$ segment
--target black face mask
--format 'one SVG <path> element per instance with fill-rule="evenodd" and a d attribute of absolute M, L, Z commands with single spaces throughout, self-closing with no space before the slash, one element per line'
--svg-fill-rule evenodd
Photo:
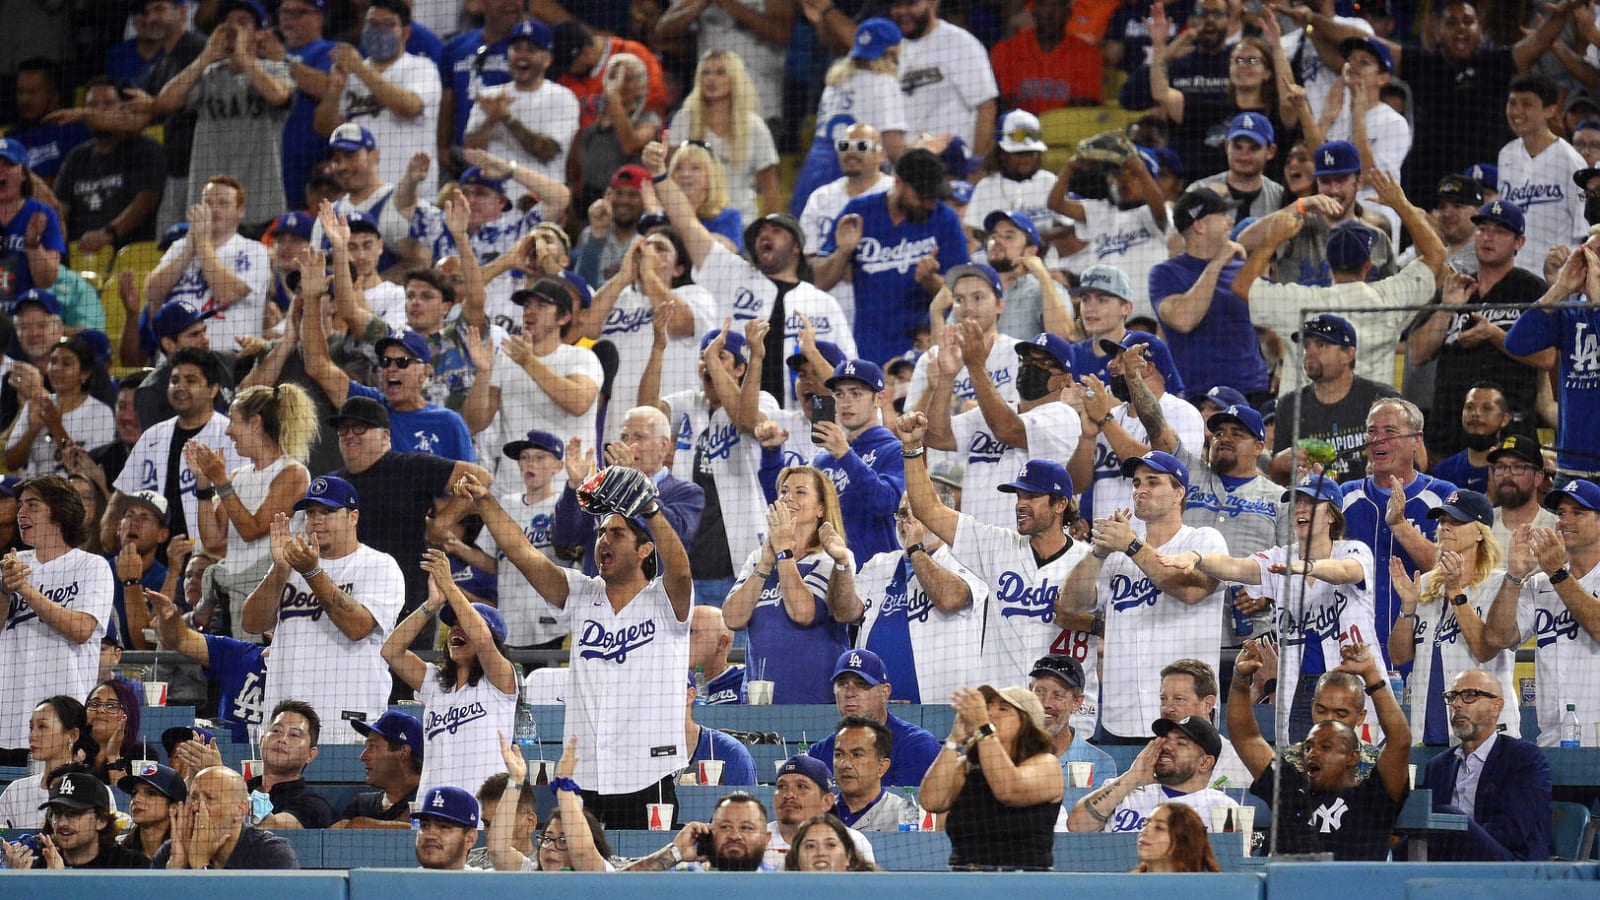
<path fill-rule="evenodd" d="M 1479 434 L 1465 433 L 1465 443 L 1468 449 L 1475 451 L 1484 451 L 1495 447 L 1500 440 L 1499 433 Z"/>
<path fill-rule="evenodd" d="M 1112 393 L 1117 399 L 1125 403 L 1131 401 L 1131 393 L 1128 387 L 1127 381 L 1125 376 L 1118 375 L 1112 377 L 1109 386 Z"/>
<path fill-rule="evenodd" d="M 1600 199 L 1588 199 L 1585 205 L 1585 219 L 1590 225 L 1600 223 Z"/>
<path fill-rule="evenodd" d="M 1045 368 L 1034 365 L 1025 365 L 1020 368 L 1017 374 L 1017 389 L 1019 398 L 1024 401 L 1033 401 L 1047 396 L 1050 392 L 1049 382 L 1052 374 Z"/>

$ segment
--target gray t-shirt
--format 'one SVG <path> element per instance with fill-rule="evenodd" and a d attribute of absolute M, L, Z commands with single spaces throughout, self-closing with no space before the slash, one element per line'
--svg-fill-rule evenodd
<path fill-rule="evenodd" d="M 1331 226 L 1320 216 L 1306 216 L 1305 225 L 1297 235 L 1279 248 L 1276 258 L 1276 281 L 1280 283 L 1295 283 L 1307 285 L 1328 285 L 1332 283 L 1331 272 L 1327 263 L 1326 248 Z M 1398 271 L 1393 246 L 1387 233 L 1367 225 L 1374 236 L 1371 246 L 1372 268 L 1367 277 L 1369 282 L 1392 276 Z"/>
<path fill-rule="evenodd" d="M 248 72 L 234 73 L 226 60 L 209 66 L 186 98 L 188 107 L 196 112 L 197 120 L 191 158 L 187 206 L 197 202 L 208 178 L 225 173 L 239 180 L 246 192 L 246 222 L 266 221 L 286 209 L 281 160 L 283 123 L 288 114 L 289 106 L 272 107 L 252 85 Z M 287 83 L 291 78 L 287 62 L 256 60 L 271 75 Z"/>
<path fill-rule="evenodd" d="M 1226 481 L 1186 446 L 1180 445 L 1175 455 L 1189 468 L 1190 479 L 1183 521 L 1187 526 L 1215 528 L 1224 536 L 1230 556 L 1241 557 L 1278 545 L 1286 538 L 1288 517 L 1282 514 L 1286 506 L 1280 501 L 1284 489 L 1261 474 L 1230 489 Z M 1223 607 L 1222 646 L 1237 647 L 1247 638 L 1256 636 L 1272 629 L 1271 611 L 1265 608 L 1252 616 L 1250 635 L 1237 635 L 1234 630 L 1232 604 L 1235 592 L 1230 584 Z"/>

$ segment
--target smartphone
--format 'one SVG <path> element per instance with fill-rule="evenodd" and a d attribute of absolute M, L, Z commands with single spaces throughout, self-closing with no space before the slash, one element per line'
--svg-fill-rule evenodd
<path fill-rule="evenodd" d="M 713 835 L 709 832 L 696 835 L 695 842 L 695 849 L 698 856 L 703 859 L 709 860 L 713 854 Z"/>
<path fill-rule="evenodd" d="M 830 395 L 817 395 L 812 398 L 812 403 L 809 420 L 814 426 L 820 422 L 834 422 L 836 417 L 836 406 L 834 397 Z M 813 426 L 811 436 L 812 443 L 819 444 L 823 442 Z"/>

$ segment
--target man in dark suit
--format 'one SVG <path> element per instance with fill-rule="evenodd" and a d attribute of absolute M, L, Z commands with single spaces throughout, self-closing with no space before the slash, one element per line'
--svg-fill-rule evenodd
<path fill-rule="evenodd" d="M 1547 759 L 1536 744 L 1497 733 L 1496 725 L 1503 707 L 1503 688 L 1494 675 L 1480 668 L 1460 672 L 1445 695 L 1452 732 L 1462 741 L 1455 749 L 1438 755 L 1427 764 L 1423 787 L 1432 788 L 1434 812 L 1465 813 L 1469 818 L 1467 832 L 1432 835 L 1430 839 L 1430 858 L 1444 860 L 1511 861 L 1542 861 L 1552 855 L 1551 777 Z"/>
<path fill-rule="evenodd" d="M 640 406 L 629 410 L 625 415 L 618 440 L 604 447 L 604 460 L 597 460 L 594 451 L 580 454 L 581 441 L 574 436 L 566 448 L 567 483 L 556 505 L 552 542 L 560 553 L 573 553 L 569 558 L 576 558 L 576 549 L 581 547 L 584 572 L 592 576 L 598 574 L 594 559 L 596 517 L 582 511 L 577 502 L 576 490 L 597 465 L 619 465 L 633 468 L 654 479 L 658 488 L 658 502 L 663 514 L 678 535 L 692 535 L 697 531 L 706 500 L 704 490 L 695 483 L 676 478 L 667 467 L 673 451 L 671 424 L 664 412 L 652 406 Z"/>

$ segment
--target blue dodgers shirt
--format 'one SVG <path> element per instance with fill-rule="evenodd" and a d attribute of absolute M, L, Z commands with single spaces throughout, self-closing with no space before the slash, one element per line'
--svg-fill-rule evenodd
<path fill-rule="evenodd" d="M 282 131 L 282 174 L 286 198 L 301 198 L 304 194 L 304 187 L 313 167 L 328 155 L 327 138 L 318 133 L 313 124 L 318 99 L 296 88 Z M 325 74 L 332 67 L 331 52 L 335 45 L 332 41 L 317 39 L 296 48 L 286 48 L 287 59 L 292 63 L 299 63 Z"/>
<path fill-rule="evenodd" d="M 248 726 L 263 724 L 266 670 L 264 647 L 225 636 L 205 635 L 210 665 L 206 668 L 211 679 L 217 682 L 219 693 L 219 717 L 228 727 L 236 743 L 248 743 Z"/>
<path fill-rule="evenodd" d="M 349 395 L 366 397 L 381 402 L 389 412 L 392 450 L 404 453 L 426 453 L 454 460 L 476 463 L 476 456 L 470 433 L 459 414 L 443 407 L 431 404 L 415 411 L 399 411 L 392 408 L 382 391 L 351 381 Z"/>
<path fill-rule="evenodd" d="M 509 36 L 491 45 L 483 45 L 483 28 L 456 36 L 445 47 L 445 55 L 450 69 L 448 85 L 455 97 L 454 120 L 451 127 L 452 143 L 461 144 L 478 88 L 502 85 L 511 81 L 508 57 Z"/>
<path fill-rule="evenodd" d="M 862 236 L 853 257 L 853 283 L 857 304 L 854 334 L 863 357 L 881 364 L 911 348 L 914 328 L 926 323 L 931 297 L 915 280 L 916 263 L 923 257 L 936 254 L 941 272 L 970 261 L 959 216 L 942 202 L 924 222 L 905 221 L 897 225 L 890 220 L 888 192 L 854 198 L 845 205 L 839 217 L 854 213 L 862 217 Z M 836 250 L 834 233 L 830 232 L 819 251 L 824 256 Z"/>
<path fill-rule="evenodd" d="M 28 224 L 34 213 L 44 213 L 47 225 L 40 241 L 43 247 L 61 254 L 63 262 L 66 262 L 67 249 L 60 221 L 54 210 L 31 197 L 24 200 L 17 214 L 8 222 L 4 223 L 4 247 L 0 251 L 0 300 L 5 300 L 5 312 L 11 312 L 10 302 L 23 293 L 36 287 L 27 259 L 25 236 Z"/>
<path fill-rule="evenodd" d="M 824 473 L 833 483 L 839 498 L 846 540 L 859 565 L 879 553 L 900 550 L 895 534 L 893 516 L 904 490 L 904 464 L 899 441 L 892 432 L 879 424 L 867 429 L 850 444 L 850 452 L 837 460 L 825 450 L 816 454 L 810 464 Z M 764 491 L 770 499 L 776 499 L 776 479 L 785 463 L 783 448 L 763 448 L 760 477 Z"/>
<path fill-rule="evenodd" d="M 1590 474 L 1600 472 L 1600 417 L 1593 412 L 1600 408 L 1600 310 L 1563 305 L 1555 308 L 1537 307 L 1525 310 L 1505 336 L 1505 352 L 1526 357 L 1546 348 L 1558 348 L 1557 369 L 1560 381 L 1557 464 L 1563 472 Z"/>
<path fill-rule="evenodd" d="M 719 730 L 701 726 L 700 737 L 690 760 L 690 769 L 698 774 L 698 763 L 703 760 L 718 760 L 724 763 L 721 784 L 727 786 L 752 786 L 757 784 L 757 775 L 753 758 L 748 749 L 735 738 Z"/>
<path fill-rule="evenodd" d="M 1232 387 L 1246 394 L 1265 391 L 1270 388 L 1270 374 L 1249 316 L 1249 306 L 1232 291 L 1232 283 L 1243 263 L 1234 259 L 1224 266 L 1218 279 L 1209 310 L 1193 330 L 1185 335 L 1163 324 L 1163 329 L 1176 366 L 1191 397 L 1220 385 Z M 1152 267 L 1148 282 L 1150 298 L 1158 316 L 1163 298 L 1188 291 L 1199 279 L 1209 262 L 1185 253 Z"/>
<path fill-rule="evenodd" d="M 1390 558 L 1400 558 L 1408 574 L 1415 575 L 1419 568 L 1404 550 L 1384 520 L 1390 491 L 1379 487 L 1370 476 L 1361 481 L 1342 484 L 1345 539 L 1359 541 L 1368 545 L 1373 551 L 1375 581 L 1374 588 L 1376 642 L 1388 660 L 1388 636 L 1399 610 L 1399 601 L 1390 588 Z M 1434 537 L 1438 521 L 1428 517 L 1428 511 L 1444 503 L 1457 489 L 1457 485 L 1419 472 L 1404 490 L 1406 498 L 1404 517 L 1431 541 Z"/>
<path fill-rule="evenodd" d="M 830 704 L 834 702 L 831 679 L 834 663 L 848 646 L 845 627 L 832 618 L 825 600 L 833 562 L 826 554 L 819 551 L 797 560 L 798 572 L 813 596 L 814 618 L 809 628 L 797 625 L 789 616 L 784 606 L 777 565 L 768 576 L 758 597 L 747 628 L 748 637 L 747 668 L 773 682 L 773 704 Z"/>
<path fill-rule="evenodd" d="M 897 717 L 890 712 L 885 723 L 892 736 L 891 764 L 883 779 L 883 785 L 891 787 L 918 787 L 941 750 L 941 742 L 925 729 Z M 807 749 L 808 755 L 823 762 L 831 774 L 833 766 L 833 753 L 836 734 L 831 734 Z"/>

